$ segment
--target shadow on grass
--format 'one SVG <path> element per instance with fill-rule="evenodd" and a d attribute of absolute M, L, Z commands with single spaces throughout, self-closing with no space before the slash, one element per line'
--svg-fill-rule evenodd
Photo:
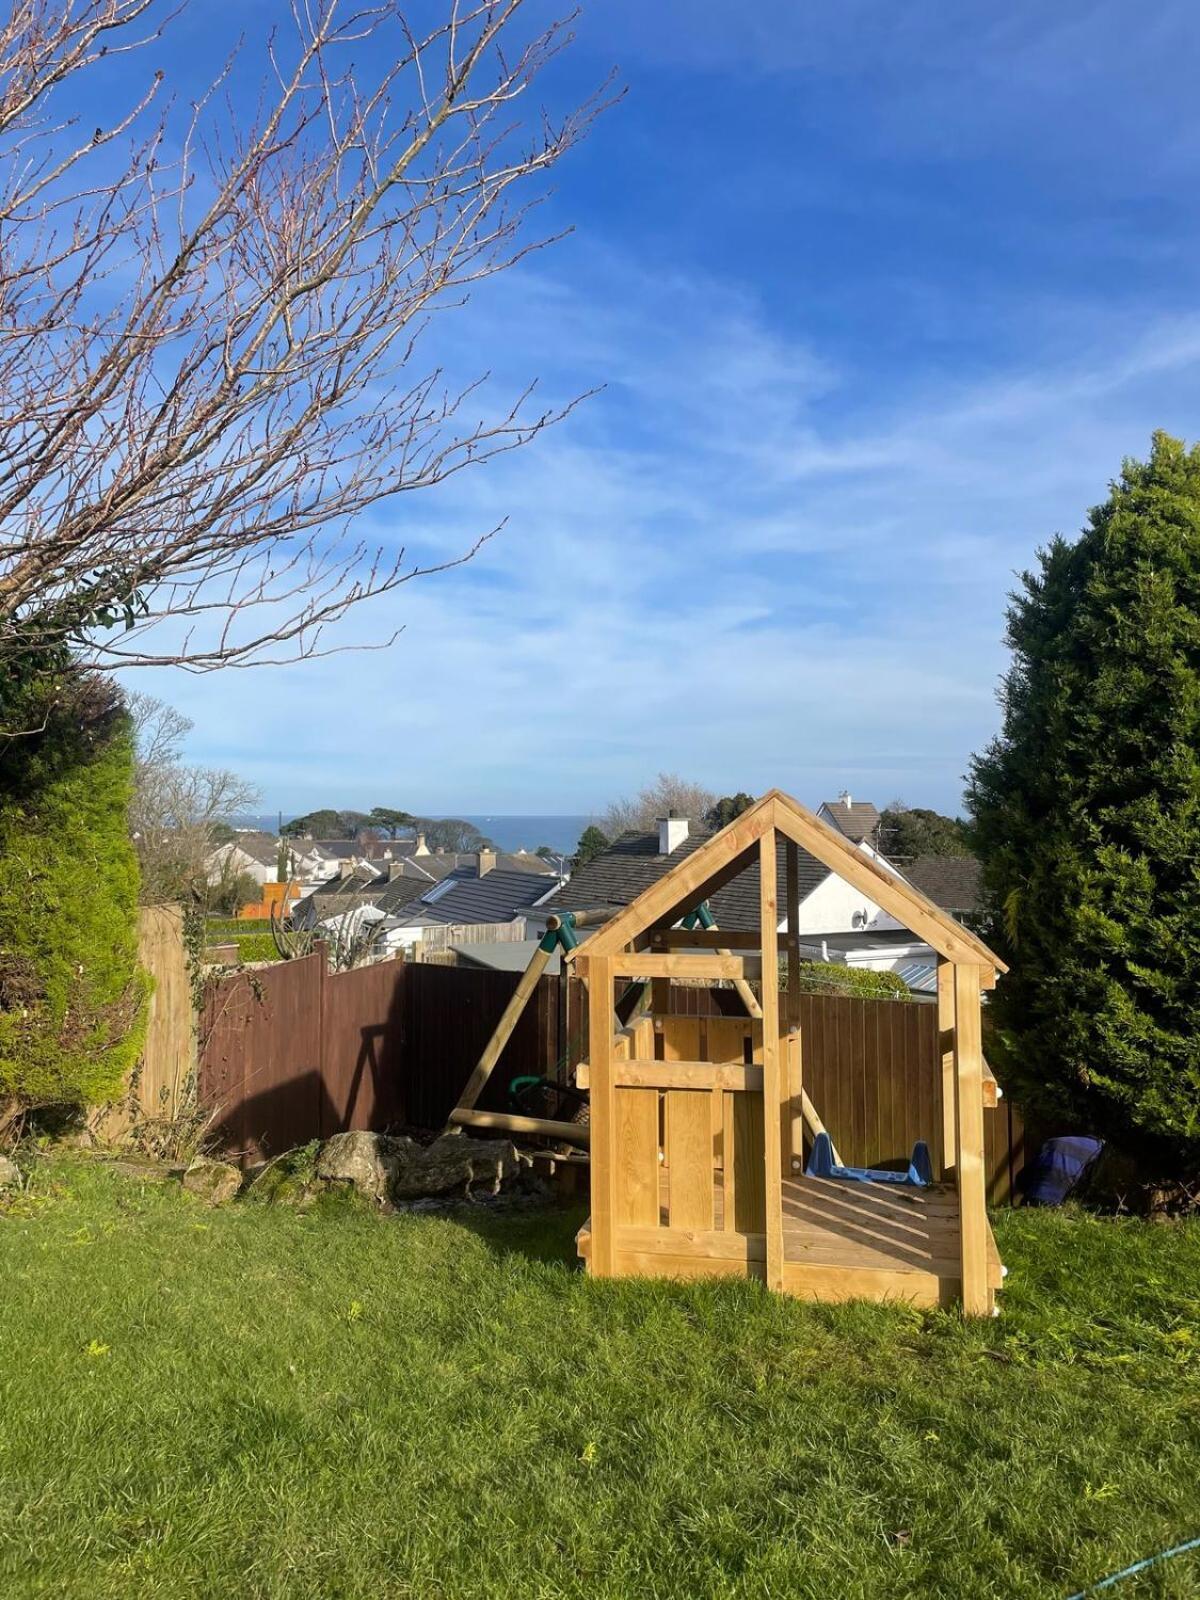
<path fill-rule="evenodd" d="M 464 1205 L 447 1213 L 447 1218 L 476 1236 L 497 1258 L 516 1255 L 539 1263 L 575 1267 L 579 1265 L 574 1235 L 587 1217 L 588 1205 L 584 1199 L 529 1207 L 509 1209 Z"/>

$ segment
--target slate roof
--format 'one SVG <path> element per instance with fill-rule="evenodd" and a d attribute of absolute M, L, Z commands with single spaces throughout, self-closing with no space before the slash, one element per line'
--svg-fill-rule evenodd
<path fill-rule="evenodd" d="M 345 839 L 310 839 L 305 838 L 288 841 L 295 847 L 298 854 L 306 854 L 324 858 L 345 860 L 354 858 L 363 854 L 361 848 L 355 840 Z"/>
<path fill-rule="evenodd" d="M 688 838 L 669 855 L 660 854 L 658 830 L 651 832 L 628 832 L 574 873 L 568 883 L 555 892 L 538 910 L 576 911 L 626 905 L 710 838 L 713 831 L 701 825 L 691 824 Z M 750 932 L 759 928 L 759 868 L 756 861 L 737 878 L 710 897 L 709 904 L 719 928 Z M 799 850 L 799 882 L 801 902 L 829 875 L 829 869 L 805 851 Z M 780 906 L 786 905 L 786 852 L 778 852 L 778 892 Z"/>
<path fill-rule="evenodd" d="M 411 895 L 412 884 L 402 879 L 394 880 L 373 902 L 405 925 L 422 923 L 471 924 L 507 922 L 542 898 L 549 886 L 546 876 L 519 869 L 507 870 L 497 868 L 479 877 L 473 871 L 451 874 L 455 881 L 431 903 Z M 409 889 L 409 897 L 404 901 L 396 891 Z"/>
<path fill-rule="evenodd" d="M 478 852 L 427 852 L 417 856 L 414 841 L 372 841 L 360 847 L 360 854 L 384 868 L 402 865 L 413 876 L 425 875 L 435 880 L 458 868 L 478 868 Z M 541 876 L 554 875 L 554 869 L 533 854 L 522 851 L 517 853 L 496 852 L 496 868 L 534 873 Z"/>
<path fill-rule="evenodd" d="M 984 909 L 981 881 L 981 864 L 975 857 L 923 855 L 915 858 L 901 869 L 912 885 L 943 909 L 955 915 L 971 915 Z"/>
<path fill-rule="evenodd" d="M 279 841 L 276 837 L 266 832 L 255 830 L 237 831 L 232 839 L 225 841 L 215 847 L 214 854 L 226 846 L 239 849 L 246 855 L 260 864 L 274 868 L 277 863 Z"/>
<path fill-rule="evenodd" d="M 462 965 L 520 974 L 525 971 L 534 953 L 539 947 L 539 941 L 534 939 L 512 941 L 466 942 L 454 943 L 451 947 Z M 557 949 L 551 954 L 544 970 L 547 976 L 557 976 L 562 962 Z"/>
<path fill-rule="evenodd" d="M 845 836 L 856 843 L 873 838 L 881 820 L 880 814 L 874 804 L 867 802 L 852 802 L 848 804 L 840 800 L 822 802 L 822 809 Z"/>

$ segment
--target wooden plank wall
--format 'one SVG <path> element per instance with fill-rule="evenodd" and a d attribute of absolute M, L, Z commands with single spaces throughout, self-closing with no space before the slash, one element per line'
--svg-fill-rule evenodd
<path fill-rule="evenodd" d="M 438 1128 L 444 1124 L 518 980 L 518 975 L 390 961 L 339 974 L 326 973 L 323 954 L 229 975 L 212 984 L 201 1021 L 200 1103 L 213 1109 L 218 1143 L 245 1161 L 263 1159 L 298 1144 L 350 1129 Z M 507 1090 L 513 1078 L 526 1073 L 555 1077 L 559 1056 L 558 980 L 544 978 L 507 1046 L 480 1101 L 480 1109 L 507 1109 Z"/>
<path fill-rule="evenodd" d="M 917 1139 L 926 1139 L 936 1168 L 941 1159 L 941 1126 L 936 1107 L 940 1069 L 935 1006 L 913 1001 L 864 1000 L 841 995 L 800 995 L 804 1084 L 844 1160 L 851 1165 L 894 1165 L 906 1162 Z M 1014 1181 L 1043 1136 L 1027 1130 L 1016 1106 L 1002 1098 L 998 1107 L 984 1112 L 989 1201 L 998 1204 L 1010 1201 Z M 671 1013 L 678 1017 L 745 1017 L 744 1009 L 734 989 L 675 984 L 671 988 Z M 577 1043 L 586 1037 L 586 990 L 573 978 L 568 998 L 569 1038 L 575 1045 L 575 1061 L 587 1053 Z"/>
<path fill-rule="evenodd" d="M 323 1103 L 321 1018 L 326 956 L 320 952 L 300 959 L 222 977 L 210 986 L 200 1021 L 199 1103 L 214 1114 L 213 1134 L 222 1150 L 249 1163 L 320 1137 L 331 1119 Z"/>
<path fill-rule="evenodd" d="M 422 1127 L 439 1127 L 446 1121 L 519 981 L 518 974 L 420 964 L 405 967 L 406 1005 L 399 1076 L 400 1120 Z M 559 1055 L 558 979 L 543 977 L 519 1021 L 478 1102 L 478 1110 L 507 1110 L 507 1090 L 513 1078 L 526 1073 L 556 1078 Z"/>
<path fill-rule="evenodd" d="M 148 1008 L 147 1034 L 141 1059 L 130 1080 L 125 1100 L 101 1109 L 92 1120 L 97 1133 L 105 1139 L 119 1140 L 141 1119 L 172 1119 L 189 1103 L 196 1085 L 197 1041 L 190 982 L 184 946 L 182 909 L 176 905 L 141 907 L 138 914 L 138 962 L 152 977 L 154 986 Z"/>
<path fill-rule="evenodd" d="M 941 1124 L 936 1098 L 940 1069 L 936 1008 L 918 1003 L 859 999 L 836 995 L 803 994 L 798 997 L 803 1079 L 806 1089 L 845 1163 L 850 1165 L 896 1167 L 906 1163 L 918 1138 L 929 1143 L 935 1168 L 941 1164 Z"/>

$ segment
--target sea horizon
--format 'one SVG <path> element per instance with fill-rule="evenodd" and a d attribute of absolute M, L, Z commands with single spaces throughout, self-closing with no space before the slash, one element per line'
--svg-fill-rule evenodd
<path fill-rule="evenodd" d="M 532 852 L 544 845 L 563 855 L 574 854 L 581 833 L 595 818 L 588 814 L 462 813 L 462 819 L 474 825 L 501 850 L 514 853 L 522 848 Z M 275 834 L 281 822 L 286 823 L 298 814 L 284 811 L 256 814 L 240 819 L 238 826 L 251 827 Z"/>

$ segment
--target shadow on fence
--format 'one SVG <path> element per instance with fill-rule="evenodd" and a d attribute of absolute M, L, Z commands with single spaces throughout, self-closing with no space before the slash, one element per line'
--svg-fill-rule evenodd
<path fill-rule="evenodd" d="M 436 1128 L 444 1124 L 519 979 L 515 975 L 390 961 L 340 974 L 327 973 L 322 953 L 286 963 L 227 975 L 212 985 L 201 1020 L 199 1082 L 201 1102 L 217 1109 L 216 1132 L 220 1145 L 246 1162 L 267 1158 L 297 1144 L 352 1129 L 384 1131 L 405 1127 Z M 522 1073 L 553 1075 L 559 1058 L 558 984 L 544 978 L 505 1050 L 480 1104 L 483 1109 L 504 1109 L 511 1080 Z"/>
<path fill-rule="evenodd" d="M 287 1148 L 351 1129 L 383 1131 L 444 1126 L 519 979 L 511 973 L 395 961 L 330 975 L 321 952 L 291 962 L 228 975 L 213 985 L 200 1023 L 199 1085 L 202 1103 L 217 1108 L 216 1132 L 222 1147 L 246 1162 L 272 1157 Z M 938 1101 L 941 1071 L 935 1009 L 926 1005 L 835 996 L 806 996 L 801 1023 L 804 1083 L 848 1164 L 870 1166 L 904 1162 L 918 1138 L 938 1149 L 941 1135 Z M 542 978 L 481 1098 L 480 1109 L 505 1110 L 512 1078 L 527 1072 L 560 1081 L 586 1038 L 586 995 L 576 979 Z M 989 1194 L 994 1203 L 1008 1200 L 1026 1157 L 1026 1133 L 1017 1109 L 1004 1099 L 984 1116 Z M 675 1014 L 705 1020 L 738 1015 L 742 1007 L 732 990 L 676 987 L 672 991 Z"/>

